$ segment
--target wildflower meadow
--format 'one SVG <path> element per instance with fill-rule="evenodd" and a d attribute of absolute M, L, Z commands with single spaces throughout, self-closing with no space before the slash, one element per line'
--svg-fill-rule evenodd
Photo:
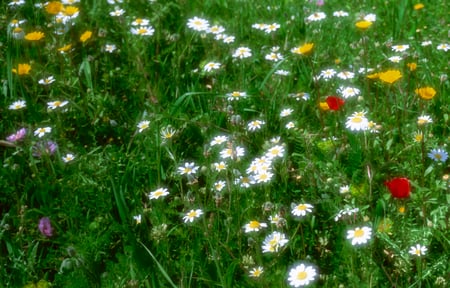
<path fill-rule="evenodd" d="M 56 1 L 2 0 L 0 23 L 1 104 L 0 139 L 0 287 L 392 287 L 450 287 L 450 180 L 449 139 L 450 90 L 449 73 L 450 28 L 447 1 L 317 0 L 68 0 Z"/>

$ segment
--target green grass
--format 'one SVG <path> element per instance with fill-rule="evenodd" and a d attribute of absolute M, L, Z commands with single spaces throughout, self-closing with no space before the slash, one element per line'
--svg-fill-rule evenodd
<path fill-rule="evenodd" d="M 414 10 L 414 1 L 327 1 L 320 7 L 314 1 L 132 1 L 111 5 L 104 1 L 79 1 L 79 15 L 66 25 L 55 22 L 55 15 L 29 1 L 22 5 L 2 4 L 0 47 L 1 108 L 0 229 L 0 287 L 290 287 L 289 272 L 302 263 L 317 270 L 310 287 L 447 287 L 450 280 L 449 160 L 435 161 L 428 155 L 434 148 L 448 154 L 450 102 L 448 72 L 448 16 L 444 1 L 423 1 L 424 9 Z M 237 182 L 242 177 L 261 175 L 247 171 L 253 162 L 264 157 L 273 146 L 283 151 L 268 163 L 269 181 L 255 180 L 246 187 Z M 214 34 L 188 28 L 188 20 L 198 17 L 225 28 L 224 34 L 235 37 L 231 44 L 215 38 Z M 399 200 L 384 183 L 396 178 L 408 178 L 412 195 Z M 345 126 L 351 114 L 362 111 L 373 126 L 360 132 Z M 372 233 L 366 243 L 354 246 L 346 234 L 358 227 L 369 227 Z M 136 18 L 148 19 L 155 32 L 150 36 L 133 35 L 131 29 Z M 264 252 L 263 243 L 274 232 L 283 233 L 288 241 L 271 252 Z M 403 76 L 392 84 L 366 76 L 397 69 Z M 319 77 L 326 69 L 355 73 L 351 79 Z M 371 12 L 377 18 L 365 32 L 356 28 L 355 23 Z M 42 217 L 50 217 L 53 235 L 44 235 L 37 225 Z M 420 98 L 415 89 L 431 86 L 437 94 L 428 100 Z M 275 32 L 267 33 L 251 26 L 258 23 L 281 25 Z M 300 218 L 292 213 L 298 204 L 309 204 L 314 207 Z M 309 42 L 314 44 L 312 51 L 302 56 L 290 51 Z M 251 57 L 240 59 L 232 56 L 239 47 L 251 48 Z M 25 34 L 35 31 L 43 32 L 46 37 L 34 42 L 22 38 Z M 258 231 L 246 232 L 245 226 L 253 221 L 268 224 Z M 334 111 L 323 107 L 333 107 L 329 96 L 337 96 L 346 103 Z M 356 87 L 360 92 L 346 99 L 340 91 L 341 87 Z M 408 253 L 417 243 L 428 248 L 423 256 Z M 23 75 L 13 72 L 21 64 L 31 64 L 31 70 Z M 187 176 L 180 172 L 186 163 L 193 163 L 195 172 Z M 327 18 L 312 22 L 304 21 L 317 12 L 324 12 Z M 153 200 L 149 195 L 161 187 L 170 193 Z M 188 212 L 199 209 L 203 212 L 191 222 L 185 220 Z M 284 58 L 277 62 L 264 58 L 271 52 L 280 53 Z M 23 127 L 28 131 L 18 140 L 7 138 Z M 52 131 L 38 138 L 34 130 L 49 126 Z M 208 72 L 204 68 L 208 62 L 220 63 L 220 68 Z M 109 16 L 116 6 L 126 11 L 121 17 Z M 48 102 L 69 101 L 65 106 L 50 109 Z M 418 125 L 418 116 L 430 116 L 432 123 Z M 9 105 L 24 99 L 26 107 L 14 110 Z M 249 122 L 262 120 L 261 128 L 250 131 Z M 246 96 L 231 101 L 232 91 L 246 92 Z M 13 20 L 27 20 L 19 25 L 23 35 L 11 26 Z M 334 219 L 340 211 L 354 208 L 358 211 Z M 404 52 L 393 52 L 393 45 L 410 45 Z M 44 86 L 38 80 L 53 76 L 56 81 Z M 216 145 L 211 143 L 218 136 L 227 136 L 227 141 Z M 260 277 L 250 277 L 256 267 L 264 269 Z M 80 36 L 91 30 L 92 36 L 82 43 Z M 332 16 L 338 10 L 349 12 L 347 17 Z M 214 166 L 223 161 L 227 167 L 218 172 Z M 104 51 L 107 43 L 117 46 L 113 52 Z M 393 56 L 402 56 L 397 64 L 387 59 Z M 71 48 L 62 54 L 58 49 L 70 44 Z M 65 163 L 66 154 L 74 154 L 74 159 Z M 58 146 L 50 152 L 48 140 Z M 238 146 L 244 149 L 243 155 L 236 155 Z M 231 149 L 230 157 L 224 158 L 225 149 Z M 282 117 L 285 108 L 294 111 Z M 280 70 L 288 71 L 288 75 L 278 75 Z M 349 192 L 339 193 L 347 184 Z M 54 33 L 62 27 L 65 33 Z"/>

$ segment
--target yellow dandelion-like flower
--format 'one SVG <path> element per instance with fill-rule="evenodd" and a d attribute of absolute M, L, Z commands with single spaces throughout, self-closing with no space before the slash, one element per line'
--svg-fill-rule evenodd
<path fill-rule="evenodd" d="M 414 10 L 420 10 L 424 8 L 425 7 L 424 4 L 420 3 L 418 3 L 413 6 Z"/>
<path fill-rule="evenodd" d="M 379 74 L 379 79 L 384 82 L 390 84 L 392 84 L 401 78 L 402 78 L 402 75 L 400 71 L 398 70 L 388 70 L 388 71 L 380 73 Z"/>
<path fill-rule="evenodd" d="M 79 8 L 74 6 L 68 6 L 66 7 L 65 7 L 63 11 L 64 15 L 69 16 L 73 16 L 77 14 L 78 12 L 79 14 Z"/>
<path fill-rule="evenodd" d="M 417 68 L 417 63 L 411 62 L 412 63 L 407 63 L 407 65 L 408 69 L 412 72 L 416 70 Z"/>
<path fill-rule="evenodd" d="M 312 51 L 314 47 L 314 43 L 305 43 L 304 45 L 294 48 L 291 51 L 292 53 L 302 55 L 307 55 L 311 54 Z"/>
<path fill-rule="evenodd" d="M 58 52 L 65 53 L 69 51 L 72 47 L 72 46 L 73 45 L 70 44 L 66 45 L 60 48 L 58 48 Z"/>
<path fill-rule="evenodd" d="M 17 74 L 20 75 L 28 75 L 31 69 L 31 67 L 30 65 L 25 63 L 26 64 L 18 64 L 18 68 L 17 69 L 13 68 L 12 71 L 12 72 Z"/>
<path fill-rule="evenodd" d="M 25 39 L 29 41 L 38 41 L 45 37 L 45 34 L 43 32 L 35 31 L 36 32 L 32 32 L 25 35 Z"/>
<path fill-rule="evenodd" d="M 374 74 L 370 74 L 366 76 L 368 79 L 378 79 L 379 77 L 379 73 L 372 73 Z"/>
<path fill-rule="evenodd" d="M 436 95 L 436 91 L 434 88 L 430 87 L 423 87 L 421 88 L 415 89 L 415 93 L 419 95 L 422 99 L 427 100 L 431 100 Z"/>
<path fill-rule="evenodd" d="M 327 102 L 320 102 L 319 105 L 320 109 L 324 111 L 330 110 L 330 108 Z"/>
<path fill-rule="evenodd" d="M 55 15 L 59 13 L 63 10 L 63 4 L 59 1 L 51 1 L 50 3 L 49 1 L 45 7 L 46 12 L 50 14 Z"/>
<path fill-rule="evenodd" d="M 85 42 L 89 39 L 91 38 L 92 34 L 92 32 L 88 30 L 89 31 L 84 32 L 80 37 L 80 41 L 84 43 Z"/>
<path fill-rule="evenodd" d="M 355 23 L 355 26 L 359 29 L 364 31 L 368 29 L 373 24 L 372 22 L 363 20 L 364 21 L 359 21 Z"/>

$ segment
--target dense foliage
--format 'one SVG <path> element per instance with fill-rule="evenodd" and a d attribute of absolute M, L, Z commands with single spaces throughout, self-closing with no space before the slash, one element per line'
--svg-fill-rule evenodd
<path fill-rule="evenodd" d="M 446 287 L 450 280 L 450 175 L 448 155 L 450 104 L 448 14 L 444 1 L 401 1 L 181 0 L 82 0 L 48 1 L 14 0 L 1 4 L 4 14 L 0 19 L 1 106 L 0 237 L 0 283 L 6 287 L 297 287 L 308 285 L 319 287 Z"/>

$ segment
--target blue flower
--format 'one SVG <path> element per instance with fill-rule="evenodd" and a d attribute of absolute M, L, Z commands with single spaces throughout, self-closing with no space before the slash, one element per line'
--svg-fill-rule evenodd
<path fill-rule="evenodd" d="M 433 149 L 428 153 L 428 157 L 437 162 L 446 162 L 446 161 L 448 158 L 448 153 L 444 150 L 440 148 L 434 149 Z"/>

